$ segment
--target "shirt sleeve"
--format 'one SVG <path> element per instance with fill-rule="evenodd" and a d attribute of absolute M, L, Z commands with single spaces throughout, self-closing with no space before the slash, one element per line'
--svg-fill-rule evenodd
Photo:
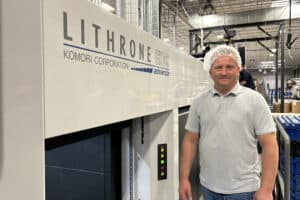
<path fill-rule="evenodd" d="M 265 100 L 262 95 L 259 94 L 254 96 L 257 98 L 254 98 L 254 127 L 256 135 L 260 135 L 272 132 L 275 132 L 276 130 L 275 124 L 271 114 L 271 112 Z"/>
<path fill-rule="evenodd" d="M 198 110 L 198 103 L 197 99 L 195 99 L 192 104 L 190 108 L 189 115 L 188 113 L 188 118 L 185 126 L 186 130 L 195 133 L 199 133 L 200 129 L 200 117 L 197 110 Z"/>

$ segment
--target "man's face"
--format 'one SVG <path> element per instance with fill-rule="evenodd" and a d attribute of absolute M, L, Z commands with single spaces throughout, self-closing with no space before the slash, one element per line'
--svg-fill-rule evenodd
<path fill-rule="evenodd" d="M 226 89 L 232 89 L 235 85 L 236 84 L 240 69 L 235 60 L 230 56 L 220 56 L 213 62 L 210 70 L 210 74 L 217 88 Z"/>

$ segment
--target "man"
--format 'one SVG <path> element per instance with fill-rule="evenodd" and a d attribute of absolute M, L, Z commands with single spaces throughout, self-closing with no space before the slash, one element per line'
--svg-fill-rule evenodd
<path fill-rule="evenodd" d="M 192 200 L 191 186 L 188 178 L 193 160 L 196 152 L 197 145 L 199 145 L 200 173 L 200 179 L 204 200 L 240 200 L 244 199 L 267 200 L 272 200 L 272 192 L 277 172 L 278 154 L 278 149 L 275 136 L 275 126 L 268 107 L 263 97 L 255 91 L 245 87 L 241 87 L 238 82 L 238 78 L 241 64 L 241 59 L 237 50 L 230 46 L 221 45 L 217 47 L 209 52 L 205 57 L 204 62 L 204 67 L 208 69 L 211 77 L 214 82 L 214 87 L 198 96 L 192 103 L 188 119 L 186 125 L 186 130 L 182 145 L 179 193 L 181 200 Z M 262 156 L 262 174 L 260 178 L 260 169 L 257 150 L 256 148 L 257 140 L 261 143 L 263 151 Z"/>
<path fill-rule="evenodd" d="M 239 80 L 240 84 L 244 86 L 252 89 L 255 90 L 255 86 L 252 75 L 250 75 L 252 74 L 245 69 L 243 67 L 242 70 L 240 72 Z"/>

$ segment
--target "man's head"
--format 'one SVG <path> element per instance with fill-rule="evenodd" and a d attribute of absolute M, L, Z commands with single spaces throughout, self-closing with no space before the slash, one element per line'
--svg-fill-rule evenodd
<path fill-rule="evenodd" d="M 234 47 L 226 45 L 220 45 L 211 50 L 205 55 L 204 60 L 204 68 L 206 71 L 210 71 L 210 69 L 213 63 L 218 57 L 223 56 L 231 56 L 235 61 L 240 68 L 241 68 L 242 64 L 241 58 L 239 52 Z"/>
<path fill-rule="evenodd" d="M 223 91 L 228 91 L 232 89 L 235 85 L 237 81 L 241 67 L 241 58 L 237 50 L 231 46 L 221 45 L 208 52 L 204 59 L 204 68 L 209 71 L 211 76 L 214 81 L 216 89 L 219 89 Z"/>

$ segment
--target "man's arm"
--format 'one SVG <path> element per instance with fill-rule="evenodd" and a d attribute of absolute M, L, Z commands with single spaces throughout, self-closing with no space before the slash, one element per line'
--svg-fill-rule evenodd
<path fill-rule="evenodd" d="M 199 141 L 199 134 L 188 131 L 184 134 L 184 138 L 182 144 L 181 152 L 180 167 L 180 182 L 179 191 L 180 199 L 183 200 L 188 200 L 192 199 L 191 186 L 189 180 L 189 176 L 193 161 L 197 150 L 197 146 Z"/>
<path fill-rule="evenodd" d="M 272 193 L 275 182 L 278 166 L 278 146 L 276 140 L 276 136 L 274 132 L 270 133 L 257 136 L 260 143 L 262 147 L 262 170 L 261 185 L 255 196 L 255 200 L 265 199 L 268 200 L 272 200 Z"/>

